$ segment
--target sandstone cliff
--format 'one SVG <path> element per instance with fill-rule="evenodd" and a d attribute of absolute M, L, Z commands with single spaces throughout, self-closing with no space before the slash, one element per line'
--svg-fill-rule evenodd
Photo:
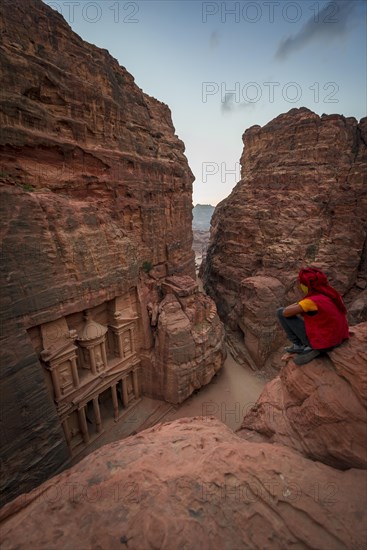
<path fill-rule="evenodd" d="M 191 276 L 195 276 L 191 223 L 193 177 L 184 154 L 184 145 L 175 134 L 169 107 L 143 93 L 129 73 L 106 51 L 86 43 L 71 30 L 62 17 L 39 0 L 4 0 L 0 7 L 2 93 L 0 100 L 1 265 L 3 286 L 1 316 L 1 422 L 4 468 L 2 498 L 6 500 L 39 484 L 105 428 L 105 422 L 119 420 L 143 393 L 180 403 L 195 389 L 208 382 L 223 363 L 223 329 L 211 300 L 200 294 Z M 164 321 L 164 315 L 182 319 L 178 337 Z M 166 278 L 175 275 L 177 284 L 164 287 Z M 188 287 L 191 298 L 180 297 Z M 153 309 L 157 323 L 150 321 Z"/>
<path fill-rule="evenodd" d="M 210 221 L 214 210 L 213 206 L 205 204 L 206 205 L 197 204 L 193 209 L 193 219 L 192 223 L 193 233 L 193 248 L 195 255 L 195 261 L 196 269 L 200 277 L 200 270 L 202 263 L 206 256 L 206 252 L 208 247 L 210 234 Z"/>
<path fill-rule="evenodd" d="M 281 115 L 263 127 L 255 126 L 247 130 L 243 136 L 244 147 L 241 159 L 241 179 L 228 198 L 218 204 L 212 219 L 211 238 L 203 277 L 205 288 L 216 301 L 221 316 L 234 331 L 244 339 L 249 361 L 256 367 L 261 367 L 285 339 L 277 325 L 275 308 L 295 300 L 293 284 L 301 265 L 312 264 L 326 271 L 332 284 L 345 296 L 352 324 L 367 320 L 367 301 L 366 290 L 367 266 L 366 262 L 367 194 L 366 176 L 367 160 L 367 117 L 358 123 L 354 118 L 346 118 L 340 115 L 324 115 L 320 117 L 306 108 L 300 108 Z"/>

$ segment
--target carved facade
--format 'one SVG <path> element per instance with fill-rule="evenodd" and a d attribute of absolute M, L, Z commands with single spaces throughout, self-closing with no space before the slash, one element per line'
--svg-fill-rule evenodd
<path fill-rule="evenodd" d="M 138 353 L 137 328 L 138 319 L 135 295 L 133 291 L 127 294 L 89 310 L 71 315 L 39 326 L 32 329 L 33 340 L 42 348 L 39 355 L 45 371 L 49 388 L 52 394 L 70 453 L 73 457 L 109 427 L 111 422 L 120 420 L 140 399 L 140 362 Z"/>

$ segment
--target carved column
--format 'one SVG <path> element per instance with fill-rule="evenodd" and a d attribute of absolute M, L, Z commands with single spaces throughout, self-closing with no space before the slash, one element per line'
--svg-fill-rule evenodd
<path fill-rule="evenodd" d="M 116 422 L 118 419 L 119 413 L 118 402 L 116 386 L 115 384 L 111 386 L 112 400 L 114 411 L 114 418 Z"/>
<path fill-rule="evenodd" d="M 61 393 L 58 375 L 57 369 L 53 368 L 51 370 L 50 368 L 53 385 L 55 396 L 56 399 L 60 399 L 61 397 Z"/>
<path fill-rule="evenodd" d="M 139 397 L 139 388 L 138 379 L 137 370 L 136 367 L 133 371 L 133 386 L 135 398 L 138 399 Z"/>
<path fill-rule="evenodd" d="M 71 436 L 68 424 L 68 422 L 67 417 L 62 423 L 62 425 L 65 437 L 70 453 L 72 452 L 71 443 Z"/>
<path fill-rule="evenodd" d="M 95 360 L 94 349 L 91 347 L 88 348 L 90 359 L 91 370 L 93 374 L 96 374 L 96 364 Z"/>
<path fill-rule="evenodd" d="M 121 381 L 122 389 L 122 393 L 123 405 L 126 409 L 128 407 L 129 399 L 128 400 L 127 384 L 127 380 L 125 376 Z"/>
<path fill-rule="evenodd" d="M 107 357 L 105 341 L 102 341 L 101 345 L 102 355 L 102 359 L 104 363 L 105 367 L 107 367 Z"/>
<path fill-rule="evenodd" d="M 89 441 L 89 434 L 88 429 L 85 412 L 85 408 L 83 406 L 82 408 L 78 409 L 78 414 L 79 424 L 80 430 L 82 434 L 84 443 L 88 443 Z"/>
<path fill-rule="evenodd" d="M 135 335 L 134 326 L 132 326 L 130 330 L 131 346 L 131 353 L 135 353 Z"/>
<path fill-rule="evenodd" d="M 72 374 L 73 380 L 75 387 L 79 387 L 79 377 L 77 367 L 76 356 L 75 356 L 71 358 Z"/>
<path fill-rule="evenodd" d="M 118 343 L 118 350 L 120 358 L 123 358 L 123 347 L 122 343 L 121 334 L 120 334 L 116 332 L 115 335 L 116 338 Z"/>
<path fill-rule="evenodd" d="M 98 399 L 98 395 L 97 397 L 93 398 L 93 407 L 96 425 L 96 429 L 97 433 L 100 433 L 102 429 L 102 423 L 99 405 Z"/>

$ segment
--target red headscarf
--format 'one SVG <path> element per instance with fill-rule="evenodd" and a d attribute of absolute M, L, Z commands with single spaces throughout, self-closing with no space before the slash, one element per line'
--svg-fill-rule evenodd
<path fill-rule="evenodd" d="M 327 277 L 323 272 L 316 268 L 302 268 L 299 273 L 298 278 L 299 282 L 308 287 L 308 292 L 307 296 L 311 296 L 314 294 L 322 294 L 330 298 L 335 304 L 342 313 L 346 313 L 346 309 L 343 301 L 340 295 L 329 283 Z"/>

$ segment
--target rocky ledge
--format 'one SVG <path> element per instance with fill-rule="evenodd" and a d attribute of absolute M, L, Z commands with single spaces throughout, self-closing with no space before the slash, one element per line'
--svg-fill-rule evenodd
<path fill-rule="evenodd" d="M 350 340 L 327 354 L 301 367 L 296 366 L 291 355 L 284 356 L 285 364 L 278 376 L 267 385 L 255 405 L 246 415 L 238 433 L 246 438 L 283 444 L 299 451 L 305 456 L 343 470 L 352 467 L 367 469 L 367 451 L 366 447 L 367 425 L 367 322 L 353 327 Z"/>
<path fill-rule="evenodd" d="M 6 506 L 2 511 L 1 533 L 3 550 L 13 550 L 24 547 L 61 549 L 74 547 L 78 550 L 124 548 L 139 550 L 190 548 L 209 548 L 216 550 L 240 548 L 253 550 L 294 548 L 327 550 L 364 549 L 366 497 L 364 489 L 365 472 L 357 469 L 341 472 L 330 467 L 308 460 L 295 451 L 282 446 L 248 442 L 237 436 L 216 419 L 191 418 L 163 424 L 120 442 L 103 447 L 74 467 Z"/>
<path fill-rule="evenodd" d="M 350 342 L 331 353 L 329 358 L 318 359 L 303 367 L 296 367 L 289 357 L 278 378 L 268 385 L 258 403 L 245 419 L 243 428 L 236 434 L 215 418 L 198 417 L 161 424 L 122 441 L 106 445 L 84 459 L 79 464 L 48 481 L 30 493 L 22 495 L 0 510 L 1 544 L 3 550 L 26 548 L 78 548 L 78 550 L 128 548 L 139 550 L 190 548 L 232 549 L 237 548 L 253 550 L 294 548 L 306 550 L 361 550 L 366 547 L 367 501 L 366 493 L 367 471 L 361 436 L 366 427 L 366 387 L 365 358 L 366 324 L 356 327 Z"/>

